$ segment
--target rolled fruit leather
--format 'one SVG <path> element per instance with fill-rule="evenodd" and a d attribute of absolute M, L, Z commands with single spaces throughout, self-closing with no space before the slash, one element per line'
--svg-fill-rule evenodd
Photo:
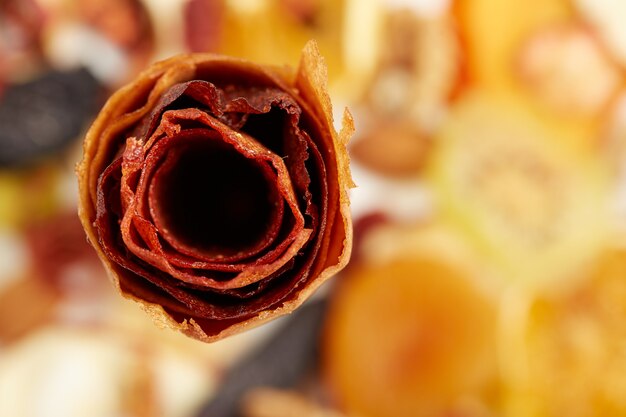
<path fill-rule="evenodd" d="M 313 40 L 305 46 L 298 69 L 259 65 L 244 60 L 212 54 L 183 54 L 155 64 L 110 98 L 86 135 L 83 159 L 77 167 L 80 193 L 79 214 L 89 240 L 103 261 L 121 294 L 138 302 L 158 322 L 204 341 L 214 341 L 260 324 L 297 308 L 316 288 L 346 265 L 350 256 L 352 237 L 348 192 L 352 185 L 346 144 L 353 131 L 353 120 L 346 108 L 343 115 L 343 127 L 339 133 L 334 130 L 331 104 L 326 88 L 326 67 Z"/>

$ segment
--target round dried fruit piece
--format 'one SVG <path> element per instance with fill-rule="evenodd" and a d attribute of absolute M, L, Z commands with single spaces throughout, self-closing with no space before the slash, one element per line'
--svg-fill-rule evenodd
<path fill-rule="evenodd" d="M 50 71 L 24 83 L 7 84 L 0 99 L 0 149 L 0 167 L 32 165 L 51 155 L 60 153 L 69 147 L 72 142 L 76 141 L 101 104 L 100 98 L 103 89 L 91 73 L 83 68 L 70 71 Z"/>
<path fill-rule="evenodd" d="M 546 290 L 558 286 L 598 253 L 608 232 L 610 179 L 608 170 L 599 155 L 574 151 L 556 145 L 555 141 L 567 143 L 570 137 L 514 100 L 475 92 L 466 96 L 454 109 L 438 140 L 441 145 L 436 151 L 429 169 L 439 204 L 446 219 L 464 231 L 477 248 L 484 253 L 489 261 L 498 266 L 509 281 L 530 290 Z"/>
<path fill-rule="evenodd" d="M 344 129 L 338 134 L 333 127 L 331 104 L 326 89 L 326 70 L 315 43 L 307 44 L 297 71 L 254 64 L 248 61 L 210 54 L 182 55 L 153 65 L 132 83 L 115 93 L 96 119 L 85 140 L 84 158 L 78 167 L 80 191 L 80 215 L 89 238 L 104 261 L 121 293 L 142 303 L 154 317 L 198 339 L 212 341 L 286 313 L 299 306 L 312 291 L 347 263 L 351 246 L 348 189 L 352 184 L 349 172 L 346 142 L 352 131 L 351 114 L 344 112 Z"/>
<path fill-rule="evenodd" d="M 339 404 L 348 414 L 375 417 L 408 417 L 456 415 L 471 416 L 489 415 L 497 382 L 495 351 L 495 335 L 496 313 L 493 298 L 482 285 L 482 271 L 463 249 L 462 243 L 451 234 L 426 228 L 424 232 L 412 232 L 404 230 L 378 229 L 364 242 L 363 250 L 375 256 L 364 258 L 363 262 L 351 265 L 334 295 L 328 315 L 323 354 L 325 378 Z"/>

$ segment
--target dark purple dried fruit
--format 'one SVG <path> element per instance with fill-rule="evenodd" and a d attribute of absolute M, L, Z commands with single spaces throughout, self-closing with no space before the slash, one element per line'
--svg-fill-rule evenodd
<path fill-rule="evenodd" d="M 38 78 L 21 84 L 7 85 L 0 98 L 0 166 L 24 165 L 46 156 L 62 151 L 71 143 L 78 139 L 81 132 L 100 106 L 103 90 L 94 77 L 83 68 L 67 72 L 49 71 Z"/>

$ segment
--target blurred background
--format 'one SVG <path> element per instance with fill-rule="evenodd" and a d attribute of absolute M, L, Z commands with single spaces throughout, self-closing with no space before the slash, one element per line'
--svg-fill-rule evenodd
<path fill-rule="evenodd" d="M 543 417 L 626 416 L 626 24 L 626 3 L 620 0 L 448 0 L 0 0 L 0 417 L 308 417 Z M 359 187 L 351 191 L 356 241 L 350 265 L 295 314 L 252 331 L 210 345 L 157 327 L 138 307 L 115 294 L 77 219 L 75 165 L 80 158 L 82 136 L 107 97 L 151 62 L 182 52 L 211 51 L 250 58 L 265 63 L 296 65 L 303 45 L 315 37 L 329 67 L 330 90 L 337 115 L 349 106 L 358 130 L 350 145 L 353 176 Z"/>

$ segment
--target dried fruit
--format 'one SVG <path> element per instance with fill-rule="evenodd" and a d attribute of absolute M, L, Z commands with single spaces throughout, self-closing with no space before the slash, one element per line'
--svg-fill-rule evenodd
<path fill-rule="evenodd" d="M 344 129 L 338 135 L 333 127 L 330 101 L 325 89 L 325 68 L 314 42 L 305 48 L 298 71 L 259 65 L 247 61 L 209 54 L 183 55 L 155 64 L 110 99 L 86 136 L 83 161 L 78 168 L 80 187 L 80 215 L 89 237 L 123 294 L 142 303 L 154 317 L 196 338 L 212 341 L 294 310 L 317 287 L 346 264 L 351 248 L 351 228 L 347 190 L 351 186 L 346 147 L 353 123 L 347 110 L 344 116 Z"/>
<path fill-rule="evenodd" d="M 338 286 L 329 310 L 324 338 L 323 361 L 325 379 L 341 409 L 349 415 L 360 415 L 372 417 L 405 417 L 457 415 L 470 416 L 491 415 L 486 411 L 491 408 L 496 381 L 495 336 L 496 314 L 494 300 L 481 286 L 483 272 L 455 234 L 427 227 L 418 231 L 405 227 L 382 228 L 372 233 L 362 248 L 369 254 L 358 264 L 352 264 Z"/>
<path fill-rule="evenodd" d="M 437 139 L 440 146 L 436 151 L 429 171 L 444 218 L 461 229 L 490 262 L 499 267 L 506 279 L 529 290 L 554 289 L 570 279 L 571 275 L 600 251 L 609 230 L 609 202 L 611 179 L 600 155 L 573 151 L 556 145 L 555 141 L 566 143 L 571 137 L 517 102 L 505 97 L 474 92 L 457 104 Z"/>

